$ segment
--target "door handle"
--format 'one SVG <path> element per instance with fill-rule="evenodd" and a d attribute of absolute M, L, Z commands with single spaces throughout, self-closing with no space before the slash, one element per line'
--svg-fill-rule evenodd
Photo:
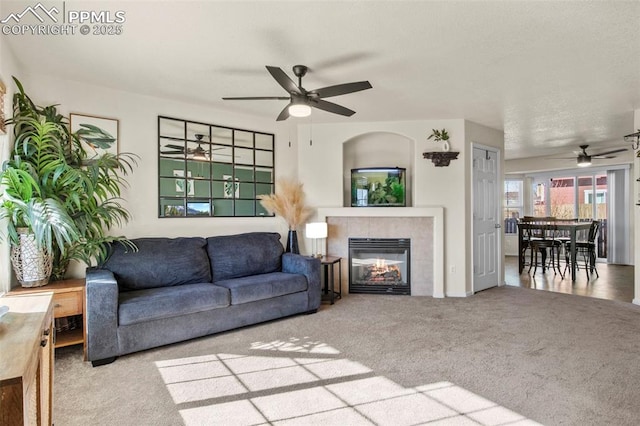
<path fill-rule="evenodd" d="M 501 228 L 501 224 L 496 223 L 494 226 L 496 228 Z"/>

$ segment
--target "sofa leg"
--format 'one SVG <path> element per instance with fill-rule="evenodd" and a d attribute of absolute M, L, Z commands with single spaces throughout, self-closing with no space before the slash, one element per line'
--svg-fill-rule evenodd
<path fill-rule="evenodd" d="M 306 311 L 305 314 L 307 314 L 307 315 L 316 313 L 318 309 L 313 309 L 315 310 Z"/>
<path fill-rule="evenodd" d="M 103 359 L 92 361 L 92 366 L 95 367 L 101 366 L 104 365 L 109 364 L 115 361 L 118 358 L 115 356 L 113 357 L 111 357 Z"/>

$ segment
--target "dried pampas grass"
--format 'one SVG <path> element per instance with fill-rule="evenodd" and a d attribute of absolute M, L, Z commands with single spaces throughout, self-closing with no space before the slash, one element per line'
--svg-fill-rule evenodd
<path fill-rule="evenodd" d="M 282 217 L 286 222 L 290 230 L 294 230 L 306 221 L 312 215 L 312 209 L 305 205 L 305 195 L 303 189 L 303 184 L 290 179 L 279 179 L 277 182 L 278 193 L 274 194 L 258 196 L 261 204 L 269 213 Z"/>

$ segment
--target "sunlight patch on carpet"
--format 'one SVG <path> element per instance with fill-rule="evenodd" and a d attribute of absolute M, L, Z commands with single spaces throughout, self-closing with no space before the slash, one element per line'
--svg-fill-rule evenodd
<path fill-rule="evenodd" d="M 339 378 L 370 373 L 372 370 L 356 362 L 344 359 L 320 358 L 293 358 L 223 354 L 158 361 L 156 366 L 174 402 L 180 404 L 226 397 L 316 382 L 332 378 Z"/>
<path fill-rule="evenodd" d="M 309 340 L 309 337 L 298 338 L 293 337 L 286 340 L 276 340 L 269 342 L 255 342 L 251 344 L 251 349 L 258 350 L 267 350 L 287 352 L 294 352 L 332 355 L 336 355 L 340 353 L 338 350 L 324 343 L 316 341 Z"/>
<path fill-rule="evenodd" d="M 258 425 L 269 424 L 281 426 L 312 425 L 392 425 L 396 426 L 421 424 L 438 425 L 537 425 L 537 423 L 474 393 L 447 381 L 433 383 L 411 388 L 407 388 L 383 376 L 375 376 L 371 369 L 355 361 L 346 359 L 308 357 L 258 356 L 220 353 L 216 354 L 156 362 L 156 366 L 186 426 L 207 425 Z M 252 344 L 252 350 L 258 346 L 293 349 L 295 341 L 290 345 Z M 295 344 L 309 354 L 317 341 L 305 347 L 306 343 Z"/>

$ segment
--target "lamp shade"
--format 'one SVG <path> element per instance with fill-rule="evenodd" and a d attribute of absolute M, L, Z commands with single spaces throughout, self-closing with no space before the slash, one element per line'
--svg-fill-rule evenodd
<path fill-rule="evenodd" d="M 311 239 L 326 238 L 328 235 L 328 227 L 326 222 L 315 222 L 313 223 L 307 223 L 305 230 L 306 237 Z"/>

